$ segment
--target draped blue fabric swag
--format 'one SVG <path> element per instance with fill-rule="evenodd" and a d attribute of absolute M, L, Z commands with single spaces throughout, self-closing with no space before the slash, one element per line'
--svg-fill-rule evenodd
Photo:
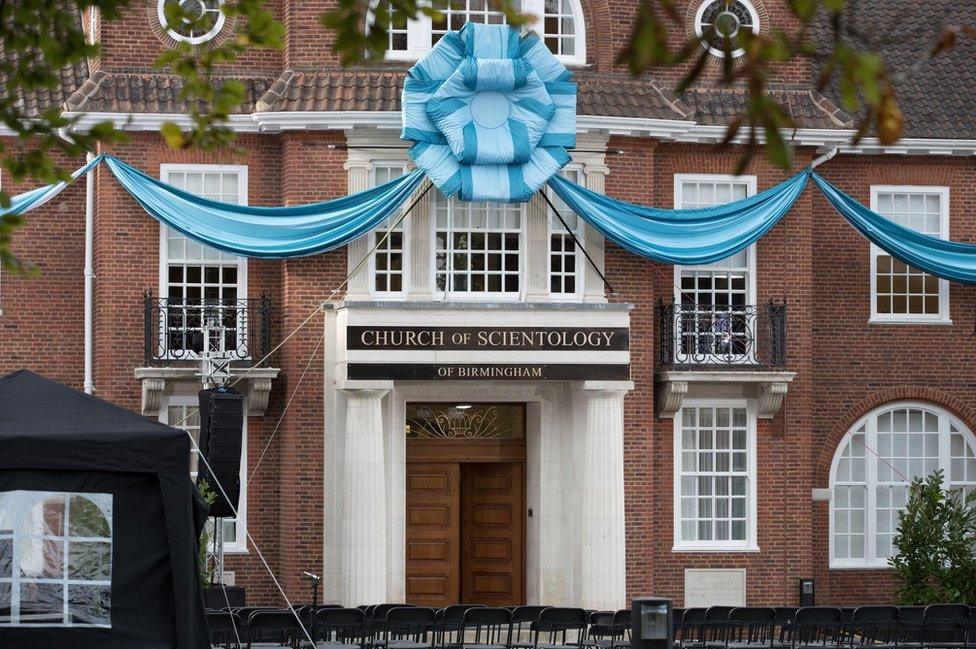
<path fill-rule="evenodd" d="M 782 219 L 802 193 L 810 176 L 833 207 L 862 235 L 899 260 L 930 274 L 962 283 L 976 284 L 976 244 L 947 241 L 914 231 L 858 203 L 808 168 L 786 181 L 752 197 L 715 207 L 693 210 L 668 210 L 641 206 L 617 200 L 586 189 L 557 175 L 548 180 L 555 193 L 575 212 L 613 242 L 638 255 L 671 264 L 687 265 L 706 264 L 723 259 L 751 245 Z M 253 207 L 217 202 L 193 195 L 152 177 L 111 156 L 98 156 L 72 175 L 77 179 L 104 161 L 117 180 L 150 215 L 197 242 L 235 254 L 251 257 L 289 258 L 329 251 L 347 244 L 378 227 L 397 212 L 425 177 L 421 169 L 379 187 L 322 203 L 281 207 Z M 12 198 L 11 206 L 0 211 L 0 216 L 21 214 L 44 204 L 67 186 L 62 182 L 29 191 Z"/>
<path fill-rule="evenodd" d="M 423 173 L 419 170 L 380 186 L 351 195 L 324 202 L 297 206 L 273 207 L 257 207 L 224 203 L 206 199 L 176 188 L 144 173 L 111 156 L 105 156 L 106 163 L 119 182 L 150 215 L 193 240 L 230 253 L 251 257 L 282 258 L 305 256 L 336 249 L 375 229 L 396 213 L 423 180 Z"/>
<path fill-rule="evenodd" d="M 852 226 L 873 243 L 898 259 L 913 267 L 942 278 L 968 284 L 976 284 L 976 245 L 945 240 L 910 229 L 869 209 L 842 192 L 818 174 L 812 173 L 815 183 L 830 203 Z"/>
<path fill-rule="evenodd" d="M 804 170 L 783 183 L 746 199 L 714 207 L 690 210 L 673 210 L 645 207 L 617 200 L 582 187 L 558 175 L 549 180 L 549 185 L 568 206 L 610 240 L 635 254 L 666 263 L 684 265 L 708 264 L 730 256 L 754 243 L 779 221 L 793 205 L 806 186 L 810 171 Z"/>

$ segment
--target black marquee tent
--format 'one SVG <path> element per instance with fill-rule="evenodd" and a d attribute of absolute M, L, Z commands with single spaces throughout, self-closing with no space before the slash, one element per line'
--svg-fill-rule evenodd
<path fill-rule="evenodd" d="M 196 565 L 198 532 L 207 513 L 188 476 L 190 445 L 185 433 L 24 370 L 0 378 L 0 645 L 6 649 L 23 647 L 197 649 L 209 647 L 201 585 Z"/>

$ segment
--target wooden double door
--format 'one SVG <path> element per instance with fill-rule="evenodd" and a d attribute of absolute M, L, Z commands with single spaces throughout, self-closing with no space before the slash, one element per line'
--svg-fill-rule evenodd
<path fill-rule="evenodd" d="M 438 453 L 412 452 L 408 444 L 406 484 L 406 601 L 413 604 L 436 607 L 457 603 L 475 603 L 493 606 L 524 604 L 524 458 L 501 461 L 436 461 Z M 412 461 L 412 456 L 419 456 L 424 461 Z"/>

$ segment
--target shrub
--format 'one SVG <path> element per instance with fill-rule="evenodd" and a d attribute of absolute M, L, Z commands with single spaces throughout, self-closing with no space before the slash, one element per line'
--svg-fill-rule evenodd
<path fill-rule="evenodd" d="M 944 475 L 939 469 L 923 480 L 917 477 L 910 485 L 907 506 L 899 515 L 899 523 L 894 542 L 897 547 L 897 554 L 889 559 L 890 565 L 894 568 L 898 584 L 897 597 L 901 605 L 923 605 L 940 602 L 976 604 L 976 509 L 972 506 L 976 501 L 976 491 L 965 498 L 959 490 L 943 489 Z"/>

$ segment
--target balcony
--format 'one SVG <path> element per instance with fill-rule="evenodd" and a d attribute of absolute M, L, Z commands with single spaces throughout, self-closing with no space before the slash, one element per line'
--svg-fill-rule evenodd
<path fill-rule="evenodd" d="M 205 348 L 214 355 L 230 361 L 230 375 L 239 391 L 245 394 L 248 416 L 262 416 L 266 410 L 273 379 L 277 377 L 280 370 L 265 363 L 260 368 L 252 365 L 271 353 L 271 330 L 272 308 L 271 299 L 266 295 L 256 299 L 215 299 L 193 300 L 156 298 L 147 290 L 143 296 L 144 318 L 144 367 L 135 368 L 134 375 L 141 385 L 143 414 L 150 416 L 158 415 L 166 394 L 179 393 L 193 393 L 200 388 L 200 367 L 196 362 Z"/>
<path fill-rule="evenodd" d="M 714 306 L 663 304 L 659 306 L 659 330 L 660 364 L 664 367 L 678 369 L 752 369 L 757 366 L 782 367 L 786 366 L 786 304 L 770 303 L 766 305 L 728 306 Z"/>
<path fill-rule="evenodd" d="M 196 300 L 156 298 L 148 290 L 144 295 L 144 351 L 146 364 L 198 360 L 205 346 L 205 327 L 209 334 L 207 349 L 216 356 L 234 361 L 258 360 L 270 352 L 271 324 L 271 301 L 267 294 L 257 299 L 212 299 Z"/>
<path fill-rule="evenodd" d="M 659 355 L 659 370 L 656 375 L 656 403 L 659 417 L 671 418 L 679 411 L 685 398 L 742 398 L 754 400 L 758 418 L 771 418 L 780 408 L 794 373 L 786 371 L 786 304 L 770 302 L 766 305 L 728 306 L 661 304 L 658 309 Z"/>

